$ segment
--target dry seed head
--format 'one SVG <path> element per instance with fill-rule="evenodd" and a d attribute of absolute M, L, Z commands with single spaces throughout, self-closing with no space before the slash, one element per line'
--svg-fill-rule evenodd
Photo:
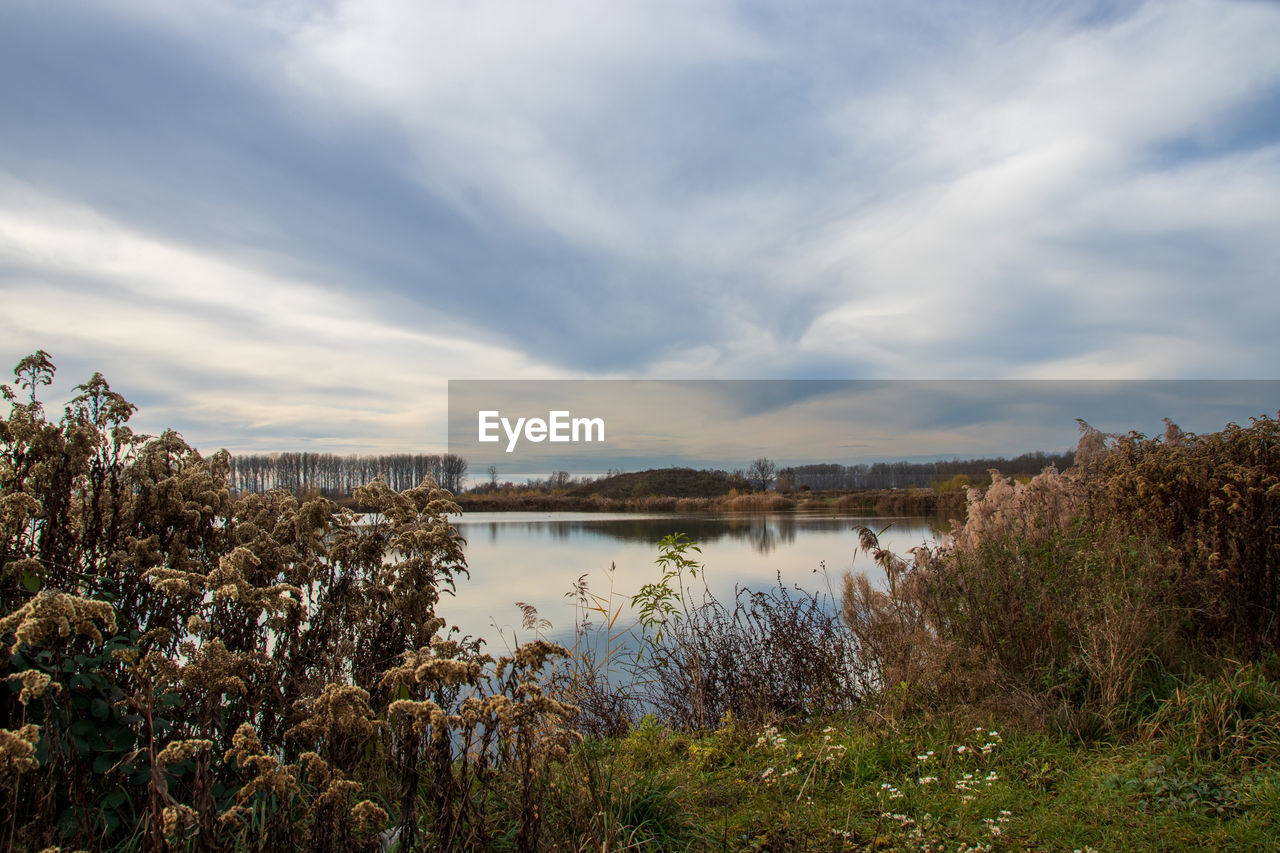
<path fill-rule="evenodd" d="M 481 667 L 479 663 L 454 660 L 435 659 L 422 664 L 416 669 L 414 674 L 416 679 L 419 683 L 426 683 L 433 686 L 442 685 L 473 684 L 478 679 L 481 672 Z"/>
<path fill-rule="evenodd" d="M 28 704 L 31 699 L 40 698 L 51 686 L 55 694 L 60 694 L 62 689 L 61 684 L 53 683 L 50 675 L 35 670 L 28 670 L 18 674 L 9 676 L 8 681 L 13 682 L 21 681 L 22 687 L 19 697 L 19 702 L 24 705 Z"/>
<path fill-rule="evenodd" d="M 339 806 L 348 802 L 351 797 L 363 789 L 363 785 L 355 781 L 338 778 L 331 781 L 325 790 L 317 799 L 315 805 L 324 805 Z"/>
<path fill-rule="evenodd" d="M 9 649 L 12 654 L 21 644 L 36 645 L 53 636 L 68 637 L 74 631 L 100 643 L 103 638 L 96 621 L 111 632 L 117 628 L 114 610 L 105 602 L 81 598 L 59 591 L 45 590 L 28 601 L 20 608 L 0 620 L 0 634 L 14 632 L 15 640 Z"/>
<path fill-rule="evenodd" d="M 237 831 L 243 828 L 245 824 L 245 817 L 252 814 L 252 810 L 248 809 L 241 805 L 237 804 L 231 806 L 218 817 L 219 824 L 233 832 Z"/>
<path fill-rule="evenodd" d="M 310 716 L 287 731 L 284 737 L 312 741 L 322 738 L 335 742 L 354 740 L 362 742 L 373 734 L 374 730 L 368 692 L 355 685 L 327 684 L 319 697 L 299 703 L 301 710 L 309 711 Z"/>
<path fill-rule="evenodd" d="M 509 725 L 512 721 L 517 704 L 509 697 L 500 693 L 486 697 L 483 701 L 483 707 L 484 713 L 500 722 L 504 726 Z"/>
<path fill-rule="evenodd" d="M 202 574 L 163 567 L 156 567 L 146 570 L 144 575 L 156 587 L 175 597 L 186 597 L 202 595 L 207 585 L 207 577 Z"/>
<path fill-rule="evenodd" d="M 197 752 L 204 749 L 212 749 L 213 745 L 212 741 L 205 739 L 187 739 L 169 743 L 156 757 L 156 764 L 162 767 L 167 767 L 190 758 Z"/>
<path fill-rule="evenodd" d="M 172 632 L 162 626 L 158 626 L 142 633 L 138 642 L 143 645 L 153 645 L 168 646 L 173 638 Z"/>
<path fill-rule="evenodd" d="M 39 741 L 39 727 L 33 724 L 27 724 L 15 732 L 7 729 L 0 729 L 0 774 L 21 773 L 35 769 L 39 766 L 35 756 L 36 747 Z"/>
<path fill-rule="evenodd" d="M 242 767 L 248 766 L 250 758 L 262 755 L 263 748 L 255 728 L 249 723 L 245 722 L 238 727 L 232 738 L 232 747 L 225 752 L 224 761 L 233 762 Z"/>
<path fill-rule="evenodd" d="M 299 762 L 305 779 L 311 784 L 317 786 L 326 784 L 333 775 L 327 762 L 316 753 L 309 751 L 299 756 Z"/>
<path fill-rule="evenodd" d="M 254 755 L 247 757 L 245 764 L 256 770 L 258 774 L 236 794 L 237 803 L 243 804 L 250 801 L 259 793 L 271 794 L 281 801 L 285 801 L 291 795 L 298 794 L 299 790 L 295 773 L 295 768 L 289 767 L 282 768 L 278 759 L 267 755 Z"/>
<path fill-rule="evenodd" d="M 497 674 L 500 679 L 509 666 L 513 665 L 520 668 L 531 670 L 538 669 L 552 656 L 568 658 L 571 654 L 568 649 L 561 645 L 542 640 L 536 640 L 524 644 L 518 647 L 511 657 L 503 657 L 498 662 Z"/>
<path fill-rule="evenodd" d="M 460 707 L 458 716 L 462 724 L 467 727 L 473 727 L 479 723 L 485 711 L 484 702 L 478 697 L 470 696 L 463 701 Z"/>
<path fill-rule="evenodd" d="M 387 824 L 388 816 L 384 810 L 369 800 L 362 800 L 351 809 L 351 817 L 356 832 L 363 835 L 379 830 Z"/>
<path fill-rule="evenodd" d="M 165 807 L 163 811 L 164 831 L 165 835 L 171 837 L 176 835 L 186 828 L 194 825 L 198 817 L 197 813 L 189 806 L 179 804 Z"/>
<path fill-rule="evenodd" d="M 439 731 L 447 726 L 447 717 L 441 708 L 431 701 L 418 702 L 407 700 L 397 700 L 388 707 L 388 716 L 392 717 L 402 715 L 407 716 L 411 722 L 412 730 L 418 734 L 427 733 L 433 726 Z"/>
<path fill-rule="evenodd" d="M 34 517 L 40 512 L 41 506 L 39 501 L 31 495 L 20 491 L 12 491 L 0 497 L 0 530 L 16 534 L 26 524 L 29 519 Z M 23 563 L 29 562 L 24 559 Z"/>
<path fill-rule="evenodd" d="M 214 589 L 214 596 L 215 600 L 222 598 L 238 601 L 240 600 L 240 587 L 235 584 L 227 584 Z"/>
<path fill-rule="evenodd" d="M 222 694 L 243 694 L 246 690 L 244 682 L 237 673 L 244 665 L 243 655 L 230 653 L 219 639 L 215 639 L 190 652 L 191 662 L 180 669 L 180 676 L 184 689 L 207 696 Z"/>

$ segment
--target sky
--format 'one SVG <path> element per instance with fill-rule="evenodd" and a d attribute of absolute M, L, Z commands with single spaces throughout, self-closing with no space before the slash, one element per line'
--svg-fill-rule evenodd
<path fill-rule="evenodd" d="M 134 427 L 153 433 L 172 426 L 203 451 L 438 452 L 445 447 L 448 379 L 1275 379 L 1280 350 L 1280 3 L 1219 0 L 1138 2 L 763 2 L 759 0 L 472 2 L 265 0 L 8 1 L 0 9 L 0 358 L 11 364 L 40 347 L 53 355 L 60 381 L 45 397 L 58 402 L 96 370 L 139 408 Z"/>

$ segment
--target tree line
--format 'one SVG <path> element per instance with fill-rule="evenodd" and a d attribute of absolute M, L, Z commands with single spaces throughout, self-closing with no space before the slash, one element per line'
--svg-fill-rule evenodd
<path fill-rule="evenodd" d="M 453 454 L 340 455 L 329 453 L 282 452 L 266 454 L 248 454 L 232 456 L 230 462 L 230 485 L 233 491 L 260 493 L 280 489 L 298 493 L 316 491 L 328 497 L 344 497 L 355 488 L 381 477 L 393 491 L 400 491 L 415 488 L 430 476 L 441 487 L 455 493 L 460 492 L 467 472 L 467 460 Z"/>
<path fill-rule="evenodd" d="M 815 490 L 858 489 L 885 489 L 927 487 L 960 474 L 982 479 L 990 469 L 997 469 L 1006 475 L 1037 474 L 1051 465 L 1063 471 L 1072 465 L 1075 453 L 1069 451 L 1058 454 L 1039 452 L 1023 454 L 1012 459 L 1003 457 L 960 460 L 956 459 L 915 463 L 905 461 L 850 465 L 832 464 L 815 464 L 787 467 L 776 471 L 777 487 L 783 491 L 806 488 Z M 761 460 L 757 460 L 752 469 L 753 479 L 757 465 Z"/>
<path fill-rule="evenodd" d="M 463 491 L 468 468 L 467 460 L 454 454 L 342 455 L 327 453 L 281 452 L 239 455 L 231 457 L 231 489 L 238 492 L 263 492 L 278 489 L 299 493 L 314 491 L 333 498 L 347 495 L 353 489 L 381 476 L 392 490 L 412 489 L 430 476 L 439 486 L 457 494 Z M 1055 454 L 1040 452 L 1022 454 L 1011 459 L 1004 457 L 942 460 L 916 463 L 904 461 L 848 465 L 835 463 L 811 464 L 778 468 L 767 458 L 756 459 L 747 471 L 714 472 L 741 482 L 741 486 L 762 490 L 775 483 L 779 490 L 848 490 L 929 487 L 962 473 L 980 482 L 993 467 L 1008 475 L 1033 475 L 1052 465 L 1063 471 L 1073 463 L 1073 452 Z M 571 478 L 567 472 L 558 472 L 544 481 L 531 480 L 523 487 L 548 491 L 576 486 L 588 490 L 597 480 Z M 498 491 L 516 487 L 512 484 L 498 484 L 496 470 L 490 471 L 490 479 L 473 485 L 472 491 Z"/>

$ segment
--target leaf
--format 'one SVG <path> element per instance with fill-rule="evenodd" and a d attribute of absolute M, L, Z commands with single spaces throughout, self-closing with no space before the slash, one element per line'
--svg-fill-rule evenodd
<path fill-rule="evenodd" d="M 29 592 L 35 593 L 40 591 L 43 585 L 41 579 L 32 571 L 23 572 L 22 581 L 22 585 L 25 590 Z"/>

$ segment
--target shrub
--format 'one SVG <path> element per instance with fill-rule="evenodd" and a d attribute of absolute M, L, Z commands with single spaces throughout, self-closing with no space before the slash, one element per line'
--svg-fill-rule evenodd
<path fill-rule="evenodd" d="M 321 497 L 302 501 L 284 491 L 232 497 L 225 451 L 206 459 L 171 431 L 154 438 L 134 434 L 126 424 L 134 409 L 98 375 L 82 386 L 59 422 L 48 422 L 35 394 L 54 374 L 48 354 L 36 353 L 14 371 L 30 400 L 0 385 L 12 409 L 0 423 L 0 637 L 8 652 L 4 673 L 11 689 L 0 700 L 0 813 L 10 850 L 61 845 L 93 848 L 373 850 L 381 834 L 394 833 L 404 848 L 471 849 L 504 820 L 519 850 L 537 849 L 549 768 L 565 756 L 577 710 L 544 694 L 549 667 L 568 650 L 543 642 L 528 643 L 496 662 L 436 616 L 436 604 L 466 572 L 462 541 L 447 519 L 458 507 L 432 481 L 397 494 L 379 480 L 355 490 L 360 516 Z"/>
<path fill-rule="evenodd" d="M 1162 439 L 1105 436 L 1084 424 L 1075 467 L 1062 473 L 1051 467 L 1023 484 L 993 473 L 988 490 L 969 489 L 966 519 L 944 548 L 916 550 L 911 564 L 880 548 L 875 532 L 863 529 L 861 546 L 885 572 L 888 590 L 878 590 L 864 577 L 845 577 L 843 615 L 883 688 L 904 687 L 926 703 L 1011 691 L 1097 711 L 1108 724 L 1164 671 L 1185 671 L 1198 657 L 1235 649 L 1248 656 L 1275 649 L 1279 637 L 1280 461 L 1278 422 L 1264 418 L 1208 436 L 1186 435 L 1171 424 Z"/>

